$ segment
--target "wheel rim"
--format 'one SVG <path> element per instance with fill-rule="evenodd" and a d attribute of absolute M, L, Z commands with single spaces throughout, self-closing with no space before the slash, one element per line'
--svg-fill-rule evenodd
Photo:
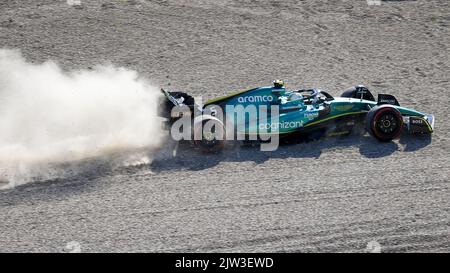
<path fill-rule="evenodd" d="M 207 151 L 211 152 L 212 151 L 213 152 L 220 149 L 223 145 L 224 141 L 224 129 L 222 128 L 218 128 L 219 124 L 215 124 L 211 129 L 211 131 L 204 132 L 202 126 L 201 135 L 201 139 L 194 142 L 200 146 Z"/>
<path fill-rule="evenodd" d="M 216 128 L 214 125 L 212 132 L 209 132 L 203 133 L 202 140 L 203 144 L 207 146 L 212 146 L 216 145 L 218 141 L 216 137 L 217 132 L 218 133 Z"/>
<path fill-rule="evenodd" d="M 394 114 L 390 113 L 384 113 L 386 114 L 382 114 L 376 122 L 376 126 L 379 131 L 384 134 L 391 134 L 395 132 L 398 128 L 399 127 L 399 123 L 397 118 Z"/>

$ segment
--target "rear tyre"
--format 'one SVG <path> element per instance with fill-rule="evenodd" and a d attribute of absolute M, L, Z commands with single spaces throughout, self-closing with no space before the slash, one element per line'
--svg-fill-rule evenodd
<path fill-rule="evenodd" d="M 380 141 L 386 142 L 390 141 L 399 137 L 403 128 L 403 119 L 401 113 L 397 109 L 390 105 L 379 105 L 371 109 L 367 115 L 366 120 L 366 128 L 369 133 L 374 137 Z"/>
<path fill-rule="evenodd" d="M 225 143 L 225 138 L 226 136 L 225 131 L 225 127 L 222 122 L 218 119 L 213 117 L 204 117 L 194 122 L 194 130 L 198 130 L 194 134 L 194 145 L 200 148 L 201 151 L 207 153 L 215 153 L 219 152 L 224 149 Z"/>

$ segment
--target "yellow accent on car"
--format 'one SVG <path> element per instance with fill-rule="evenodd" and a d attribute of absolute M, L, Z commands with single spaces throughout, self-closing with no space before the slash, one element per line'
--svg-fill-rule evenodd
<path fill-rule="evenodd" d="M 330 117 L 316 121 L 307 124 L 303 127 L 307 127 L 318 124 L 322 122 L 330 120 L 336 118 L 349 115 L 353 115 L 357 114 L 368 113 L 365 111 L 360 111 L 358 112 L 353 112 L 341 114 Z"/>
<path fill-rule="evenodd" d="M 333 132 L 328 134 L 327 136 L 331 136 L 329 137 L 343 135 L 350 133 L 350 131 L 343 131 L 339 132 Z"/>
<path fill-rule="evenodd" d="M 248 89 L 243 91 L 235 92 L 237 93 L 232 93 L 232 94 L 217 98 L 215 99 L 209 100 L 204 104 L 206 105 L 214 103 L 220 101 L 236 96 L 247 92 L 256 89 L 254 88 L 250 89 Z"/>
<path fill-rule="evenodd" d="M 347 105 L 338 105 L 334 107 L 336 110 L 341 111 L 347 111 L 353 108 L 354 106 L 350 104 L 351 105 L 345 104 Z"/>
<path fill-rule="evenodd" d="M 344 116 L 351 115 L 367 113 L 367 111 L 361 111 L 357 112 L 353 112 L 337 115 L 323 119 L 306 124 L 303 128 L 318 124 L 332 119 Z M 257 132 L 259 133 L 245 133 L 248 135 L 258 135 L 256 134 L 265 135 L 269 134 L 271 135 L 276 133 L 261 133 Z M 296 131 L 300 128 L 295 129 L 290 131 L 281 132 L 278 132 L 278 134 L 288 134 Z"/>
<path fill-rule="evenodd" d="M 430 124 L 426 118 L 422 117 L 421 118 L 426 124 L 431 134 L 432 132 L 433 134 L 433 130 Z"/>

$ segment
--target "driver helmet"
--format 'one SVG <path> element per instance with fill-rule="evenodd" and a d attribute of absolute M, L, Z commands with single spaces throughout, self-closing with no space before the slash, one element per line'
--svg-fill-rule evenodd
<path fill-rule="evenodd" d="M 282 80 L 276 79 L 278 80 L 274 80 L 273 83 L 274 87 L 278 89 L 279 88 L 283 88 L 284 86 L 284 82 Z"/>

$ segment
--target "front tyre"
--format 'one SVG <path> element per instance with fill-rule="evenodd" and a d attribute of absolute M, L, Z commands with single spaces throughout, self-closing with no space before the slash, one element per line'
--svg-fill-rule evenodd
<path fill-rule="evenodd" d="M 366 128 L 369 133 L 374 137 L 380 141 L 386 142 L 390 141 L 399 137 L 403 128 L 403 119 L 401 113 L 394 107 L 390 105 L 380 105 L 376 106 L 369 111 L 366 118 Z"/>

